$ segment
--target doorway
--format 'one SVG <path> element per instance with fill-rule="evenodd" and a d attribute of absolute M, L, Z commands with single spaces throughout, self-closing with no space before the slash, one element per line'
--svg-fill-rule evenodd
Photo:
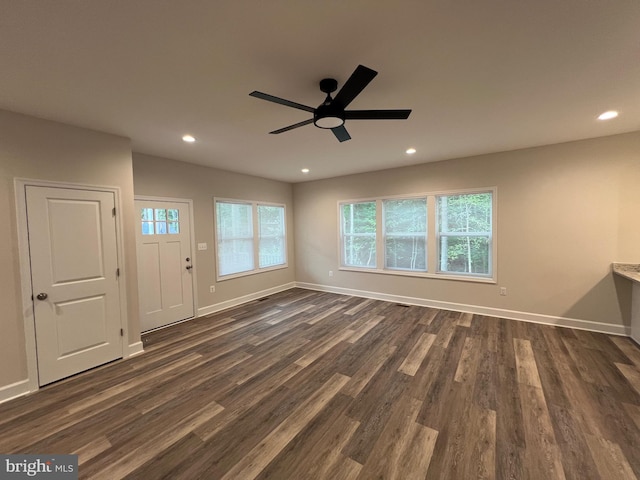
<path fill-rule="evenodd" d="M 23 184 L 29 266 L 28 279 L 30 285 L 35 343 L 38 382 L 41 386 L 122 357 L 123 348 L 122 307 L 119 279 L 118 236 L 116 220 L 116 192 L 106 190 Z"/>
<path fill-rule="evenodd" d="M 141 331 L 144 332 L 165 326 L 176 322 L 194 317 L 194 280 L 193 275 L 194 261 L 192 253 L 192 224 L 191 219 L 192 205 L 190 200 L 138 197 L 135 202 L 138 224 L 136 228 L 139 294 Z"/>

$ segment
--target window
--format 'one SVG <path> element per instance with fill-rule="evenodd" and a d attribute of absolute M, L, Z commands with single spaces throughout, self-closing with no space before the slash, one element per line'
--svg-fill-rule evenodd
<path fill-rule="evenodd" d="M 216 202 L 217 251 L 218 261 L 218 276 L 222 276 L 254 270 L 252 204 L 222 202 Z"/>
<path fill-rule="evenodd" d="M 265 269 L 280 268 L 286 266 L 285 206 L 281 205 L 260 204 L 253 202 L 215 199 L 215 211 L 217 262 L 218 278 L 244 275 L 258 272 Z"/>
<path fill-rule="evenodd" d="M 426 271 L 426 197 L 406 198 L 347 203 L 340 204 L 341 219 L 342 255 L 342 265 L 346 267 L 369 268 L 374 270 L 379 263 L 384 264 L 384 270 Z M 378 204 L 381 204 L 384 219 L 381 227 L 382 246 L 378 248 Z M 378 262 L 379 251 L 383 256 L 383 262 Z"/>
<path fill-rule="evenodd" d="M 376 202 L 361 202 L 359 203 L 348 203 L 341 205 L 341 225 L 342 239 L 343 265 L 367 268 L 376 268 Z"/>
<path fill-rule="evenodd" d="M 441 195 L 437 197 L 438 219 L 437 233 L 438 237 L 439 271 L 480 275 L 491 275 L 492 211 L 492 193 L 481 193 L 453 195 Z"/>
<path fill-rule="evenodd" d="M 431 277 L 465 279 L 477 281 L 492 281 L 495 270 L 494 217 L 494 189 L 489 190 L 428 194 L 343 202 L 339 202 L 341 270 L 365 270 L 370 272 Z"/>
<path fill-rule="evenodd" d="M 142 208 L 141 211 L 141 219 L 142 235 L 180 234 L 179 217 L 178 209 L 164 209 Z"/>
<path fill-rule="evenodd" d="M 259 241 L 259 267 L 264 268 L 277 265 L 281 265 L 285 263 L 285 228 L 284 207 L 280 206 L 258 205 Z"/>
<path fill-rule="evenodd" d="M 383 200 L 384 228 L 385 268 L 390 269 L 416 271 L 427 271 L 426 249 L 427 245 L 427 198 L 416 198 L 414 199 L 395 199 Z"/>

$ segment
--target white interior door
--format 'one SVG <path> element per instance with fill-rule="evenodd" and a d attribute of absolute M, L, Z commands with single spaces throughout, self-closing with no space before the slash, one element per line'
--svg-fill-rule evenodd
<path fill-rule="evenodd" d="M 114 193 L 110 192 L 47 187 L 26 186 L 27 219 L 33 295 L 39 384 L 43 385 L 122 357 L 122 338 L 117 270 L 118 266 L 115 218 L 114 214 L 115 200 Z"/>
<path fill-rule="evenodd" d="M 141 324 L 141 330 L 146 331 L 189 318 L 194 316 L 191 240 L 190 211 L 188 202 L 145 200 L 135 200 L 139 221 L 137 232 L 137 251 Z"/>

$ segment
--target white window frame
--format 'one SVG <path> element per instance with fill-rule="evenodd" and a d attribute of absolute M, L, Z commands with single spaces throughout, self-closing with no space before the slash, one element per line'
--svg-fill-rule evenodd
<path fill-rule="evenodd" d="M 266 270 L 274 267 L 283 268 L 282 263 L 261 267 L 260 264 L 260 241 L 263 239 L 282 239 L 284 265 L 287 263 L 286 246 L 286 206 L 279 204 L 269 204 L 262 202 L 258 202 L 255 208 L 256 219 L 257 221 L 257 229 L 254 234 L 256 239 L 258 254 L 258 261 L 257 266 L 259 270 Z M 273 207 L 282 208 L 282 225 L 283 227 L 281 235 L 262 235 L 260 228 L 261 224 L 260 217 L 260 207 Z"/>
<path fill-rule="evenodd" d="M 380 236 L 378 230 L 372 234 L 368 233 L 352 233 L 346 234 L 343 230 L 344 223 L 342 220 L 342 206 L 351 204 L 374 203 L 376 199 L 372 200 L 365 199 L 365 200 L 352 201 L 348 202 L 340 202 L 338 207 L 339 229 L 339 238 L 340 252 L 339 256 L 341 264 L 344 268 L 350 268 L 368 271 L 376 270 L 380 264 L 378 257 L 379 255 L 379 240 Z M 356 266 L 350 265 L 345 265 L 343 254 L 345 251 L 345 236 L 354 237 L 373 237 L 376 245 L 376 256 L 374 260 L 375 264 L 371 267 Z M 376 218 L 378 215 L 378 209 L 379 207 L 376 203 Z"/>
<path fill-rule="evenodd" d="M 425 195 L 419 195 L 417 196 L 388 197 L 380 199 L 381 209 L 382 214 L 380 215 L 382 236 L 380 244 L 382 251 L 383 262 L 382 265 L 384 270 L 397 272 L 424 273 L 428 272 L 429 263 L 428 254 L 428 243 L 429 233 L 428 228 L 429 214 L 428 210 L 429 204 L 429 198 Z M 392 234 L 387 233 L 386 228 L 386 215 L 385 202 L 399 200 L 424 200 L 426 204 L 426 214 L 427 223 L 425 229 L 424 235 L 417 233 L 406 233 L 402 234 L 398 233 Z M 424 238 L 425 242 L 425 261 L 426 267 L 424 270 L 403 268 L 397 267 L 395 268 L 387 267 L 386 240 L 390 237 L 399 237 L 404 238 L 409 237 Z"/>
<path fill-rule="evenodd" d="M 493 278 L 494 269 L 493 260 L 495 257 L 493 249 L 494 237 L 494 207 L 495 199 L 494 192 L 486 190 L 485 191 L 442 193 L 435 195 L 436 209 L 436 216 L 435 220 L 436 226 L 436 252 L 438 260 L 437 263 L 436 273 L 446 275 L 451 275 L 478 278 Z M 439 213 L 438 199 L 442 197 L 461 196 L 475 194 L 484 194 L 486 193 L 492 194 L 491 202 L 492 204 L 491 231 L 485 232 L 443 232 L 438 228 L 438 217 Z M 441 269 L 441 238 L 444 236 L 448 238 L 463 237 L 480 237 L 488 239 L 489 247 L 488 252 L 489 274 L 484 274 L 465 272 L 452 272 Z"/>
<path fill-rule="evenodd" d="M 337 202 L 338 240 L 338 270 L 347 271 L 392 275 L 485 283 L 497 284 L 497 212 L 498 196 L 496 187 L 486 187 L 484 188 L 464 189 L 426 192 L 389 196 L 341 200 Z M 449 195 L 477 194 L 478 193 L 492 193 L 492 225 L 489 250 L 490 274 L 484 275 L 468 273 L 439 271 L 439 256 L 437 228 L 437 197 Z M 385 252 L 384 234 L 383 201 L 388 200 L 415 199 L 418 198 L 427 198 L 427 233 L 426 238 L 427 258 L 427 271 L 422 271 L 384 268 Z M 343 204 L 376 202 L 376 268 L 348 266 L 343 263 L 343 241 L 341 210 Z"/>
<path fill-rule="evenodd" d="M 213 202 L 214 226 L 214 238 L 216 273 L 216 277 L 217 281 L 222 281 L 280 269 L 288 268 L 287 223 L 287 209 L 285 204 L 269 202 L 244 200 L 218 197 L 214 197 Z M 251 206 L 252 212 L 252 236 L 247 238 L 252 240 L 253 248 L 253 269 L 245 271 L 230 274 L 220 275 L 219 266 L 219 237 L 218 230 L 217 203 L 231 203 Z M 283 208 L 284 212 L 283 227 L 284 225 L 283 240 L 283 250 L 284 263 L 265 267 L 260 267 L 259 248 L 260 232 L 259 227 L 258 206 L 271 206 Z"/>

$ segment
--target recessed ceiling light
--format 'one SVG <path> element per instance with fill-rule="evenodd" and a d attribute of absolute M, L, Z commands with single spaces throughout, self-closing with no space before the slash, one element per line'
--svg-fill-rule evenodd
<path fill-rule="evenodd" d="M 416 153 L 416 149 L 414 148 L 410 148 L 406 150 L 406 154 L 411 155 L 412 155 Z"/>
<path fill-rule="evenodd" d="M 606 111 L 598 116 L 598 119 L 601 120 L 607 120 L 615 118 L 618 116 L 618 112 L 616 111 Z"/>
<path fill-rule="evenodd" d="M 307 168 L 303 168 L 302 170 L 301 168 L 301 172 L 306 174 L 310 172 L 311 171 Z"/>
<path fill-rule="evenodd" d="M 182 137 L 182 139 L 184 142 L 191 143 L 195 142 L 196 139 L 192 136 L 187 134 Z"/>

